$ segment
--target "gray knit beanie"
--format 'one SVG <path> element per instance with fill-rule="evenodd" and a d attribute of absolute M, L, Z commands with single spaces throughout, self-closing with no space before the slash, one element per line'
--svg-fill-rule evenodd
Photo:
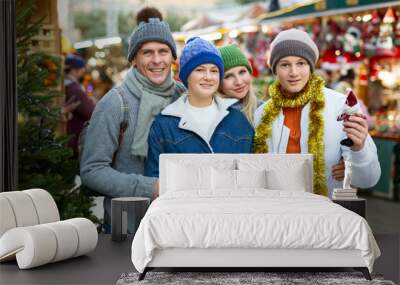
<path fill-rule="evenodd" d="M 131 35 L 129 39 L 128 57 L 128 61 L 131 62 L 134 58 L 136 54 L 144 43 L 153 41 L 162 43 L 167 44 L 170 48 L 174 59 L 177 59 L 176 45 L 169 27 L 168 23 L 161 21 L 157 18 L 151 18 L 146 22 L 141 22 L 135 31 Z"/>
<path fill-rule="evenodd" d="M 298 29 L 290 29 L 280 32 L 271 43 L 271 51 L 269 59 L 269 64 L 271 67 L 274 74 L 275 72 L 276 66 L 280 59 L 287 56 L 296 56 L 304 58 L 309 64 L 313 73 L 315 65 L 317 62 L 319 57 L 319 53 L 317 45 L 315 43 L 306 32 Z"/>

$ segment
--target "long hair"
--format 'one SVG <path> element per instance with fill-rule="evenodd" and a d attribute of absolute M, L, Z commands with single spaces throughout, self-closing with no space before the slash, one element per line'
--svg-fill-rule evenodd
<path fill-rule="evenodd" d="M 248 93 L 247 93 L 245 97 L 239 100 L 240 106 L 240 111 L 244 114 L 246 118 L 253 127 L 254 127 L 254 113 L 258 106 L 258 99 L 251 84 L 250 84 Z M 224 92 L 223 94 L 222 85 L 221 83 L 219 90 L 217 94 L 225 98 L 230 98 L 232 97 L 228 97 Z"/>
<path fill-rule="evenodd" d="M 245 97 L 240 100 L 242 113 L 243 113 L 252 126 L 254 126 L 254 113 L 258 106 L 258 100 L 253 88 L 250 84 L 249 90 Z"/>

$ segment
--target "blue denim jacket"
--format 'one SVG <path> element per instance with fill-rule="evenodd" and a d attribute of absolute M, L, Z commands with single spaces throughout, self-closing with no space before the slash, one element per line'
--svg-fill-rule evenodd
<path fill-rule="evenodd" d="M 170 105 L 159 115 L 155 119 L 150 130 L 148 141 L 149 146 L 148 157 L 145 166 L 145 176 L 159 177 L 159 155 L 162 153 L 251 153 L 254 132 L 253 128 L 241 111 L 231 107 L 236 103 L 236 99 L 215 98 L 219 110 L 218 117 L 220 120 L 213 131 L 209 141 L 203 138 L 196 130 L 191 128 L 190 124 L 184 114 L 184 103 L 187 96 L 183 96 L 179 99 Z"/>

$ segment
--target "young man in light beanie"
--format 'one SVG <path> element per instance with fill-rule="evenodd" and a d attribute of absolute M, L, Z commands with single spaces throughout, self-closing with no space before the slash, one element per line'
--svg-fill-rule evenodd
<path fill-rule="evenodd" d="M 270 99 L 256 110 L 255 114 L 256 132 L 254 143 L 254 152 L 259 153 L 311 153 L 314 157 L 314 193 L 331 197 L 333 188 L 341 188 L 341 183 L 335 179 L 336 172 L 343 173 L 343 169 L 332 167 L 343 158 L 352 161 L 352 186 L 366 188 L 371 187 L 379 181 L 381 171 L 378 160 L 376 147 L 368 132 L 368 127 L 364 118 L 357 116 L 350 116 L 350 120 L 344 123 L 337 121 L 337 117 L 345 106 L 346 96 L 333 90 L 325 88 L 323 79 L 313 73 L 319 57 L 318 47 L 306 32 L 296 29 L 281 31 L 272 42 L 269 60 L 269 65 L 276 77 L 275 81 L 269 88 Z M 350 148 L 340 144 L 341 140 L 346 137 L 351 138 L 354 143 Z"/>
<path fill-rule="evenodd" d="M 149 135 L 149 155 L 146 164 L 145 175 L 159 177 L 159 154 L 164 153 L 250 153 L 254 131 L 252 127 L 240 110 L 231 107 L 236 103 L 238 99 L 228 99 L 217 96 L 219 85 L 224 76 L 224 67 L 220 52 L 215 46 L 203 39 L 197 37 L 189 39 L 182 51 L 180 59 L 180 79 L 188 89 L 187 93 L 163 110 L 153 123 Z"/>
<path fill-rule="evenodd" d="M 88 128 L 81 160 L 81 175 L 83 184 L 105 196 L 104 204 L 105 210 L 105 224 L 110 225 L 110 198 L 130 196 L 155 198 L 158 194 L 158 179 L 144 176 L 144 162 L 147 157 L 148 144 L 147 139 L 150 127 L 155 117 L 165 107 L 185 91 L 184 87 L 172 79 L 171 72 L 171 65 L 176 56 L 176 46 L 169 27 L 167 23 L 157 18 L 142 19 L 142 20 L 129 39 L 128 60 L 131 66 L 121 86 L 112 89 L 98 102 Z"/>

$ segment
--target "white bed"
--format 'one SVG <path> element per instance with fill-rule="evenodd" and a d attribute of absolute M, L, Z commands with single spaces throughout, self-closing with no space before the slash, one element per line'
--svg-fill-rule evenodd
<path fill-rule="evenodd" d="M 319 195 L 312 194 L 312 155 L 240 155 L 216 154 L 208 155 L 171 154 L 160 156 L 160 197 L 152 203 L 141 223 L 132 243 L 132 261 L 137 270 L 142 273 L 140 278 L 144 278 L 146 271 L 155 267 L 344 267 L 362 268 L 366 279 L 370 277 L 374 261 L 380 254 L 379 248 L 365 219 Z"/>

